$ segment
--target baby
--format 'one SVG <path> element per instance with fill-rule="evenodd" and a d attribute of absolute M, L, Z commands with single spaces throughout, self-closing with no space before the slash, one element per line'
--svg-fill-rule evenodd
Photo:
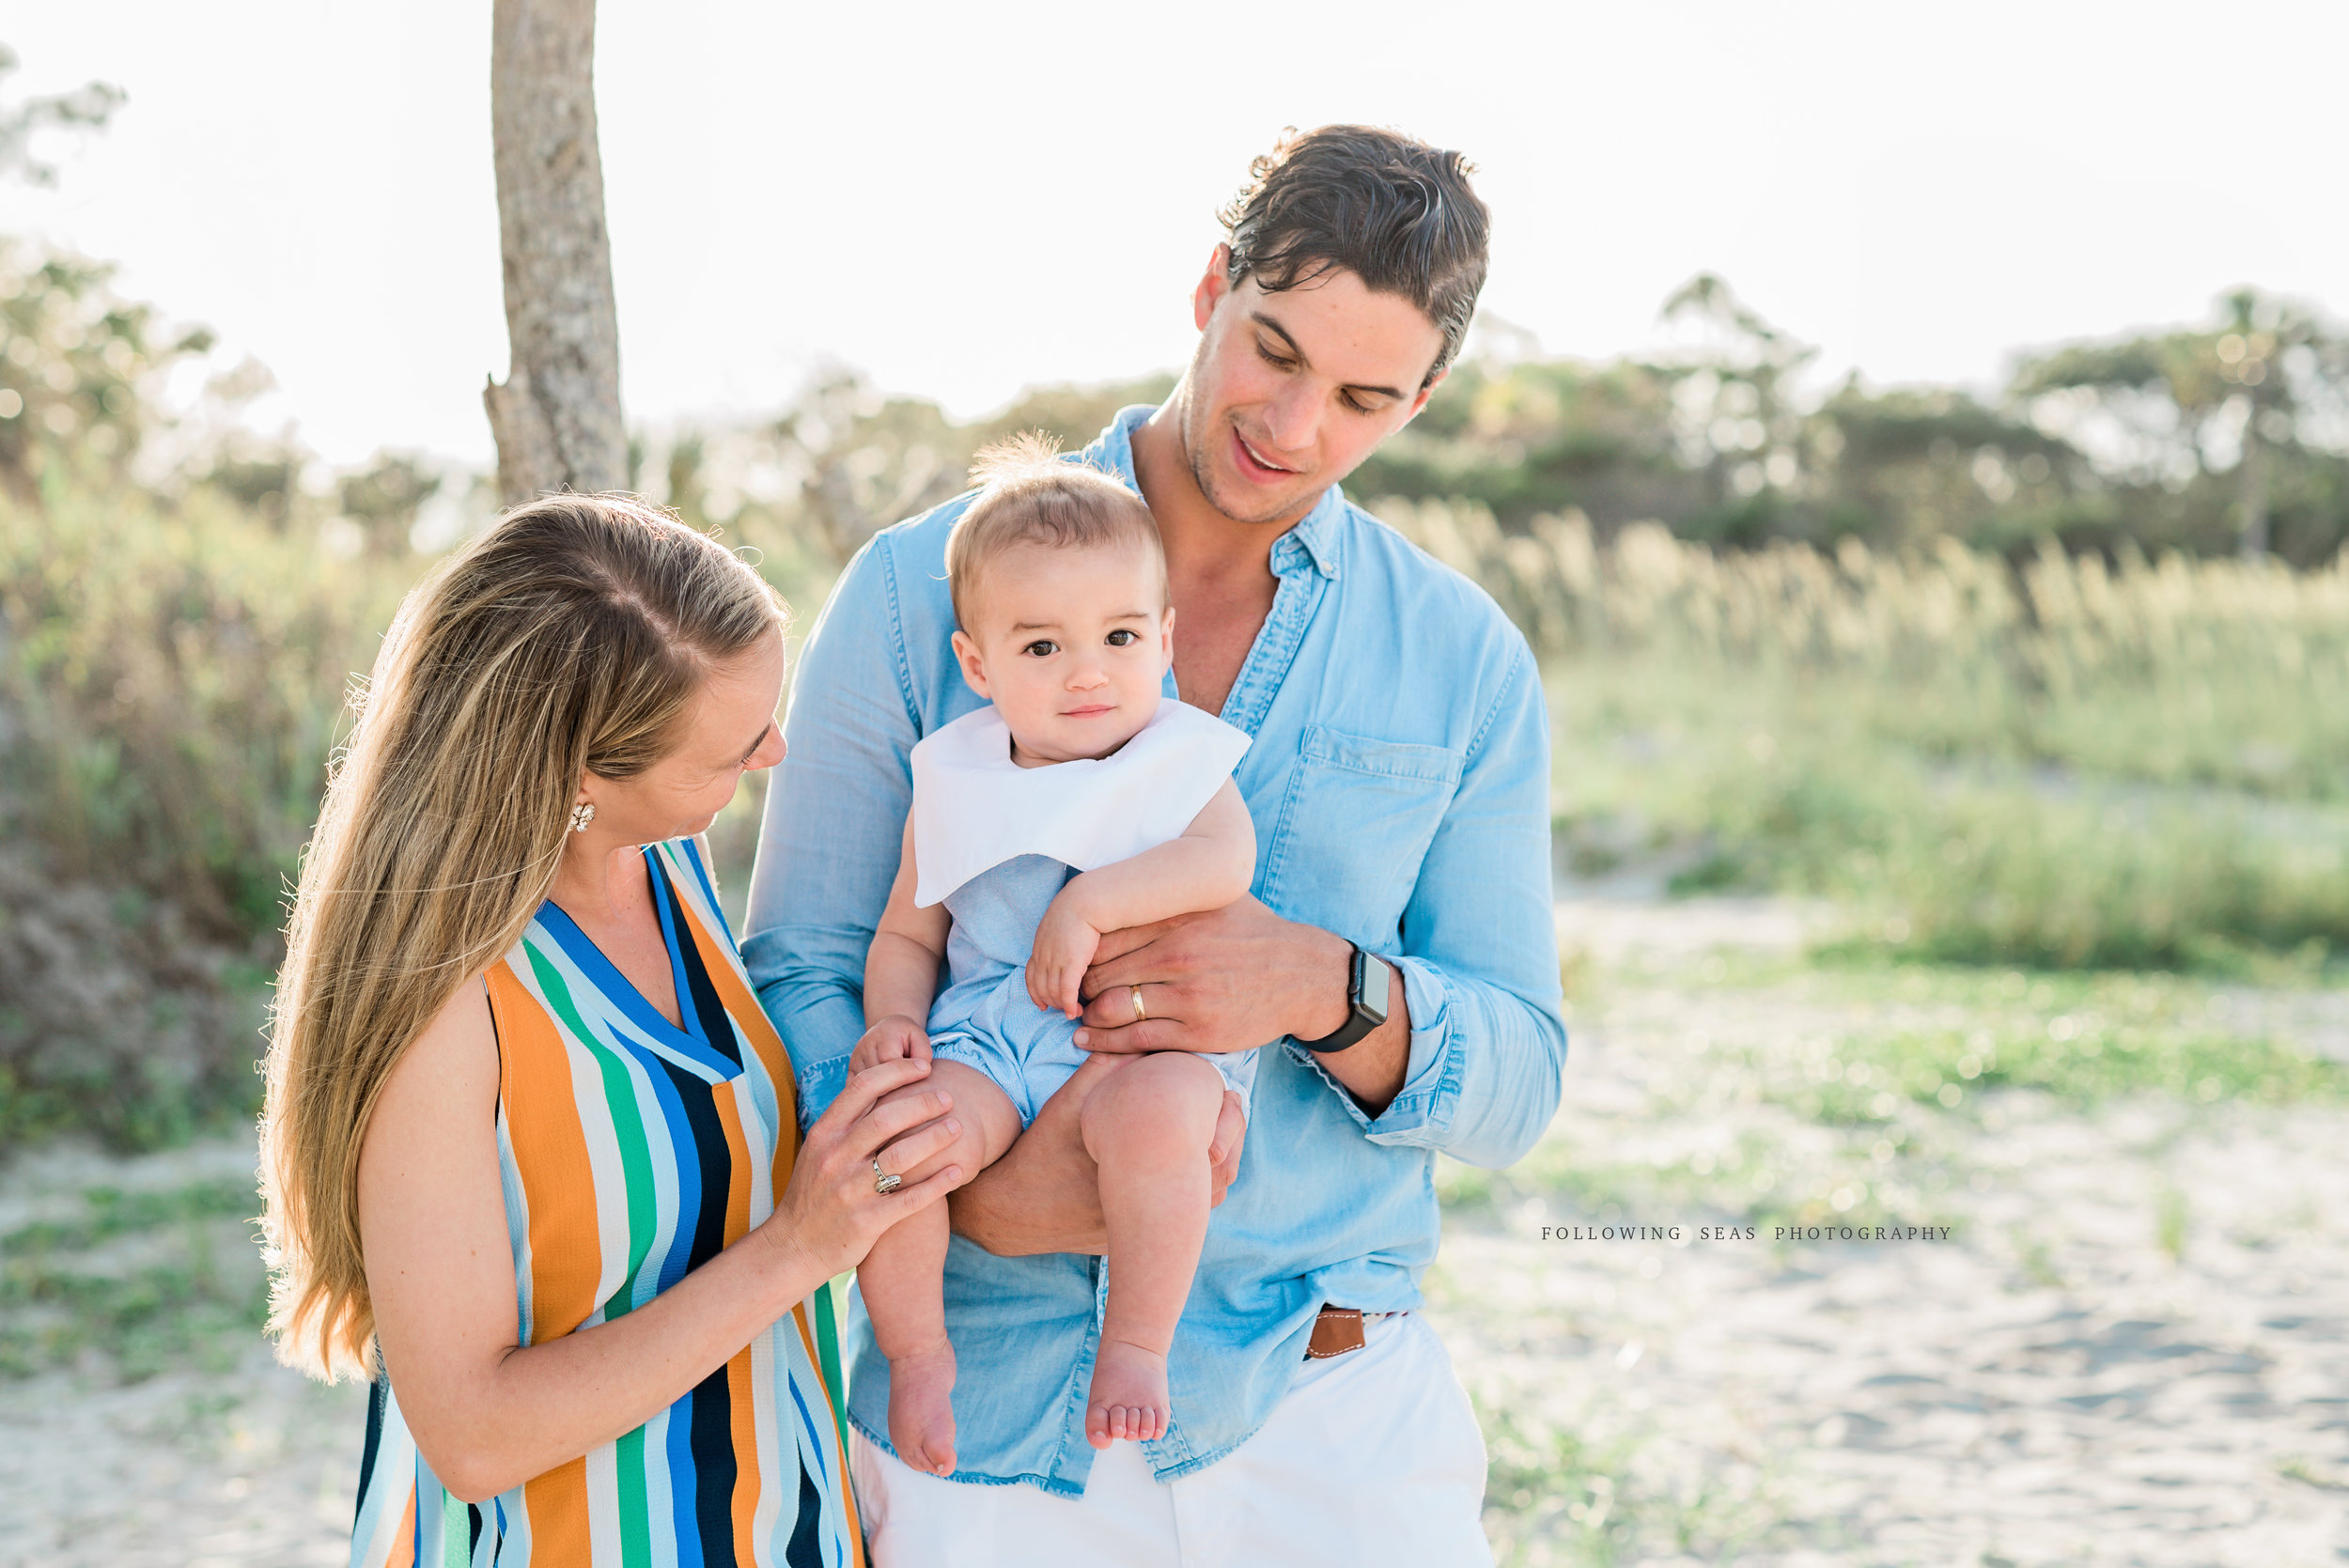
<path fill-rule="evenodd" d="M 1112 475 L 1058 458 L 1040 438 L 1023 438 L 983 453 L 973 474 L 983 487 L 948 538 L 946 567 L 958 626 L 952 641 L 967 683 L 991 705 L 941 728 L 912 750 L 913 797 L 897 876 L 869 953 L 863 994 L 868 1029 L 853 1052 L 851 1071 L 907 1054 L 933 1062 L 924 1089 L 947 1089 L 962 1130 L 929 1168 L 959 1164 L 966 1179 L 999 1157 L 1088 1055 L 1074 1045 L 1082 980 L 1103 932 L 1228 905 L 1248 892 L 1254 862 L 1253 828 L 1229 772 L 1249 743 L 1239 731 L 1162 694 L 1174 623 L 1158 528 L 1143 502 Z M 1209 1147 L 1227 1085 L 1246 1096 L 1255 1055 L 1121 1055 L 1078 1110 L 1083 1145 L 1097 1163 L 1108 1246 L 1108 1293 L 1085 1423 L 1093 1446 L 1164 1436 L 1171 1415 L 1167 1357 L 1204 1241 L 1211 1203 Z M 923 1210 L 884 1234 L 859 1269 L 861 1294 L 890 1370 L 889 1432 L 899 1457 L 912 1468 L 944 1476 L 955 1468 L 954 1353 L 945 1329 L 941 1281 L 950 1235 L 944 1204 Z M 1147 986 L 1131 988 L 1134 1016 L 1146 1016 Z M 949 983 L 934 1000 L 941 961 Z"/>

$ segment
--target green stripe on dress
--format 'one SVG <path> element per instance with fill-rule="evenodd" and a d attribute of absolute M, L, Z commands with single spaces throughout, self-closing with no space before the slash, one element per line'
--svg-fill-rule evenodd
<path fill-rule="evenodd" d="M 848 1452 L 848 1438 L 843 1411 L 845 1403 L 834 1309 L 834 1296 L 848 1277 L 844 1275 L 818 1287 L 813 1297 L 816 1334 L 820 1370 L 831 1403 L 843 1455 Z"/>
<path fill-rule="evenodd" d="M 578 1044 L 587 1049 L 597 1064 L 623 1167 L 630 1235 L 629 1265 L 612 1297 L 602 1304 L 605 1321 L 614 1320 L 631 1309 L 634 1285 L 651 1248 L 658 1222 L 658 1192 L 633 1076 L 581 1017 L 561 972 L 533 947 L 529 949 L 532 965 L 547 998 Z"/>
<path fill-rule="evenodd" d="M 617 1491 L 616 1503 L 624 1568 L 650 1568 L 651 1551 L 646 1489 L 646 1428 L 642 1425 L 617 1438 L 614 1448 Z"/>
<path fill-rule="evenodd" d="M 441 1561 L 448 1568 L 468 1568 L 473 1554 L 468 1506 L 454 1495 L 443 1491 L 442 1497 Z"/>

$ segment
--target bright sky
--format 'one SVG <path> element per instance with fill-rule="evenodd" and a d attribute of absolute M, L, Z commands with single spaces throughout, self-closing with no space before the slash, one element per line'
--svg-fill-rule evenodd
<path fill-rule="evenodd" d="M 1391 4 L 1242 8 L 913 3 L 826 7 L 604 0 L 597 75 L 629 418 L 648 424 L 777 410 L 817 365 L 839 362 L 973 415 L 1042 380 L 1100 380 L 1180 365 L 1192 343 L 1188 294 L 1218 234 L 1211 215 L 1283 123 L 1392 123 L 1472 156 L 1497 225 L 1487 310 L 1535 332 L 1548 350 L 1596 357 L 1656 344 L 1661 300 L 1698 270 L 1719 271 L 1762 313 L 1875 380 L 1995 382 L 2017 348 L 2201 316 L 2217 291 L 2249 281 L 2349 313 L 2349 203 L 2340 199 L 2340 62 L 2349 57 L 2349 6 L 2317 3 L 1858 5 Z M 0 186 L 0 230 L 39 233 L 122 264 L 122 286 L 269 365 L 282 391 L 258 411 L 337 462 L 397 446 L 479 461 L 491 453 L 478 389 L 506 364 L 489 128 L 489 0 L 398 3 L 0 0 L 0 37 L 24 58 L 8 101 L 105 78 L 131 95 L 114 128 L 74 152 L 56 194 Z"/>

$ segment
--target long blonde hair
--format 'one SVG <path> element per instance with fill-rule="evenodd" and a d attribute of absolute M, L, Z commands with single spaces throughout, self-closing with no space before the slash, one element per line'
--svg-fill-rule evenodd
<path fill-rule="evenodd" d="M 349 745 L 334 765 L 291 917 L 267 1058 L 261 1152 L 272 1285 L 271 1326 L 281 1359 L 328 1379 L 366 1368 L 375 1324 L 361 1249 L 356 1188 L 360 1149 L 383 1084 L 411 1044 L 463 984 L 513 949 L 552 886 L 583 776 L 633 777 L 667 753 L 678 719 L 710 665 L 740 654 L 783 622 L 784 605 L 754 571 L 711 538 L 628 496 L 561 494 L 519 506 L 446 562 L 405 599 L 355 707 Z"/>

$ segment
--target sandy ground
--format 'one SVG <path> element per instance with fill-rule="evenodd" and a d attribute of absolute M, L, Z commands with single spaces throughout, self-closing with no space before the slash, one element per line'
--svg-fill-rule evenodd
<path fill-rule="evenodd" d="M 1453 1217 L 1431 1295 L 1463 1376 L 1485 1412 L 1497 1465 L 1492 1532 L 1517 1561 L 1875 1565 L 2221 1564 L 2265 1568 L 2349 1562 L 2349 1112 L 2339 1107 L 2189 1106 L 2147 1097 L 2074 1113 L 2025 1091 L 1992 1095 L 1938 1202 L 1953 1239 L 1774 1245 L 1770 1237 L 1700 1240 L 1701 1213 L 1625 1212 L 1619 1223 L 1684 1225 L 1679 1242 L 1557 1239 L 1593 1218 L 1522 1190 Z M 1700 1041 L 1731 1047 L 1786 1026 L 1785 1018 L 1739 996 L 1633 988 L 1575 1022 L 1565 1105 L 1548 1138 L 1583 1165 L 1638 1164 L 1681 1129 L 1658 1125 L 1656 1083 Z M 1579 907 L 1561 911 L 1566 946 L 1605 944 L 1610 955 L 1702 953 L 1704 941 L 1789 949 L 1804 937 L 1801 910 L 1723 901 L 1697 908 Z M 2246 1024 L 2341 1054 L 2349 996 L 2235 992 L 2219 1005 Z"/>
<path fill-rule="evenodd" d="M 2025 1092 L 2003 1092 L 1935 1160 L 1950 1178 L 1932 1204 L 1950 1239 L 1818 1242 L 1699 1238 L 1703 1210 L 1507 1181 L 1455 1209 L 1430 1291 L 1434 1316 L 1484 1414 L 1496 1467 L 1488 1524 L 1504 1562 L 1885 1565 L 2219 1564 L 2271 1568 L 2349 1562 L 2349 1110 L 2120 1100 L 2082 1113 Z M 365 1409 L 357 1389 L 319 1388 L 272 1365 L 258 1346 L 229 1343 L 210 1366 L 123 1384 L 98 1359 L 0 1382 L 0 1568 L 22 1564 L 307 1564 L 343 1561 Z M 1779 903 L 1588 901 L 1561 908 L 1562 941 L 1601 967 L 1649 963 L 1651 979 L 1608 986 L 1576 1018 L 1565 1106 L 1548 1139 L 1548 1168 L 1635 1169 L 1694 1139 L 1777 1139 L 1800 1180 L 1807 1132 L 1764 1107 L 1714 1108 L 1699 1126 L 1672 1089 L 1711 1049 L 1815 1023 L 1784 1004 L 1653 978 L 1717 947 L 1790 953 L 1818 928 L 1818 912 Z M 54 1149 L 0 1171 L 0 1234 L 74 1208 L 88 1187 L 158 1190 L 250 1169 L 249 1146 L 224 1142 L 132 1162 Z M 2349 998 L 2244 990 L 2225 1002 L 2245 1024 L 2349 1056 Z M 1560 1239 L 1604 1224 L 1680 1225 L 1678 1240 Z"/>
<path fill-rule="evenodd" d="M 124 1568 L 290 1568 L 345 1563 L 365 1416 L 365 1392 L 353 1387 L 324 1388 L 275 1364 L 257 1337 L 238 1337 L 210 1345 L 199 1365 L 125 1384 L 97 1357 L 32 1377 L 0 1377 L 0 1568 L 87 1564 Z M 150 1193 L 251 1175 L 252 1144 L 237 1140 L 128 1161 L 72 1147 L 47 1149 L 0 1172 L 0 1235 L 36 1220 L 72 1219 L 90 1188 Z M 257 1255 L 230 1227 L 220 1254 L 223 1265 L 260 1273 Z"/>

